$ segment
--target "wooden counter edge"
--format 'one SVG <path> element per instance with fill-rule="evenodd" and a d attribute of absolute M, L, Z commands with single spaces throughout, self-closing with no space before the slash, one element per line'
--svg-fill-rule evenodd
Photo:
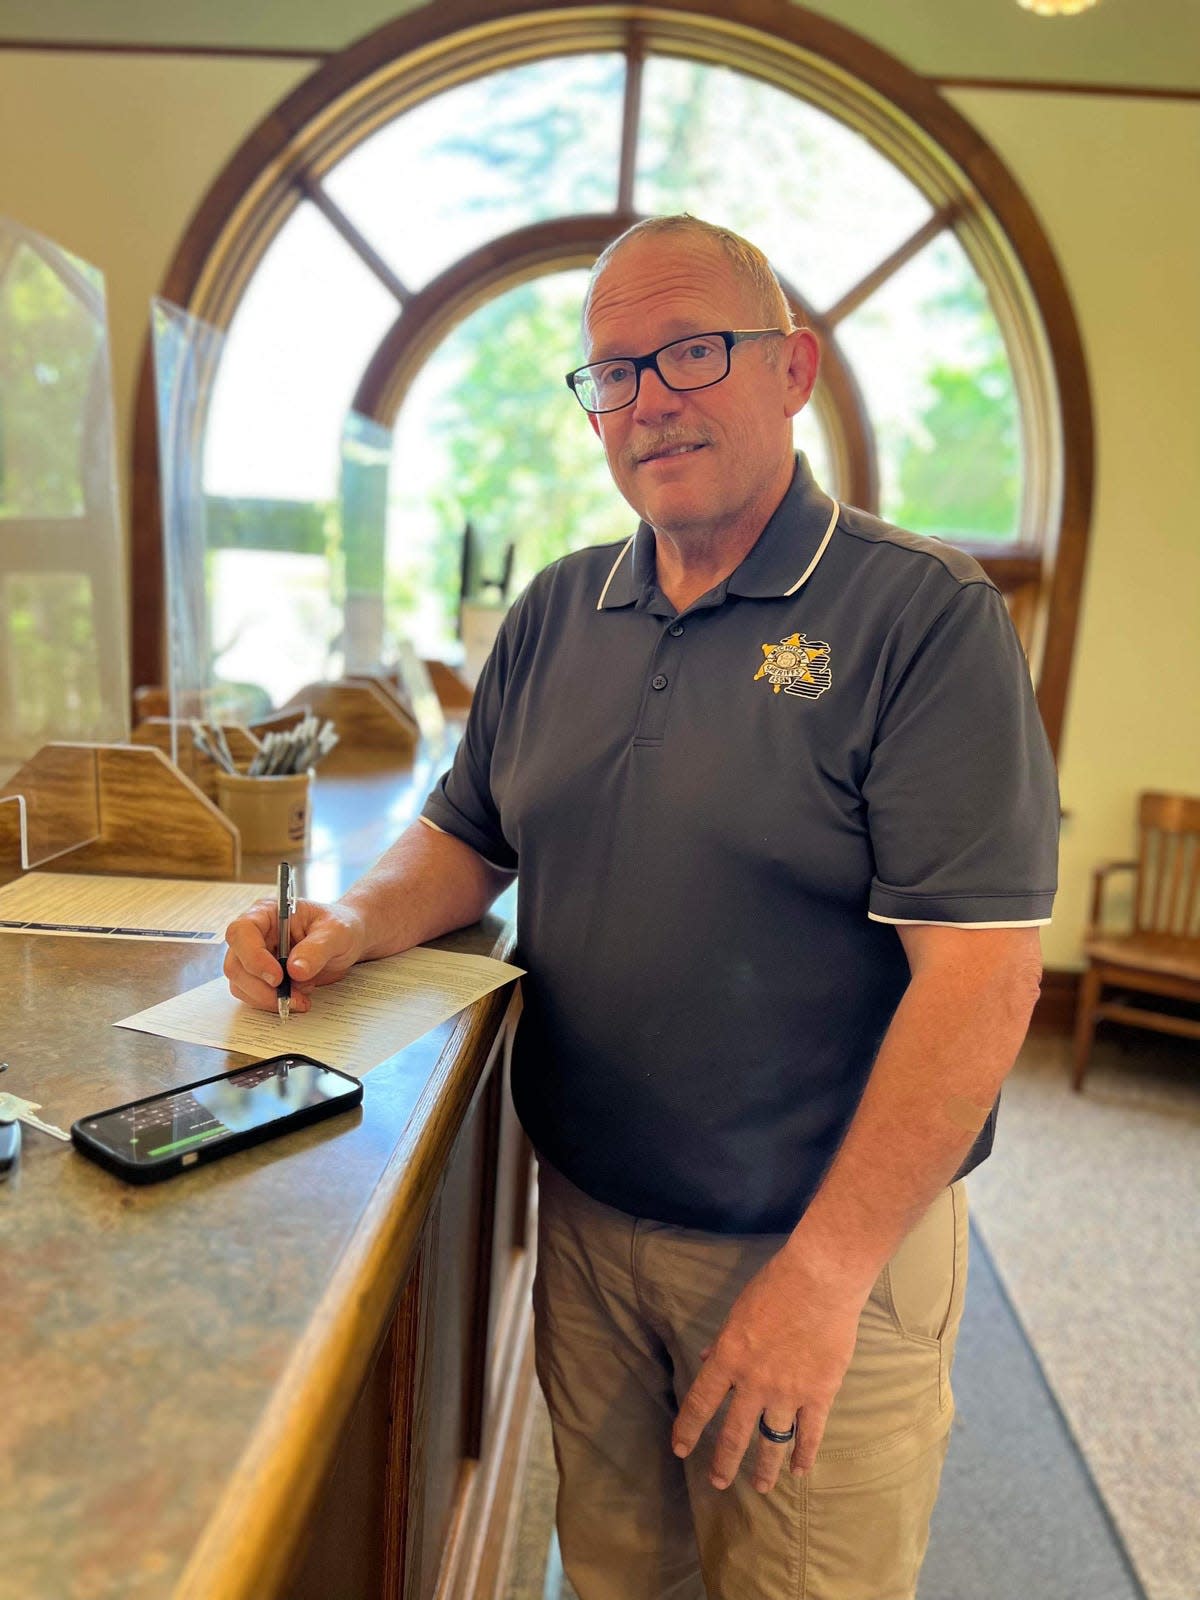
<path fill-rule="evenodd" d="M 174 1591 L 174 1600 L 259 1600 L 278 1594 L 289 1572 L 317 1496 L 417 1248 L 451 1149 L 469 1108 L 512 993 L 508 983 L 464 1011 L 435 1064 L 403 1136 L 389 1160 L 303 1338 L 295 1350 Z"/>

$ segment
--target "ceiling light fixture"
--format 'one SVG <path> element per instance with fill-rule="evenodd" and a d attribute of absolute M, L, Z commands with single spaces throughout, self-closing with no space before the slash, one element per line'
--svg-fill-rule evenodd
<path fill-rule="evenodd" d="M 1018 0 L 1018 4 L 1027 10 L 1039 15 L 1048 16 L 1073 15 L 1088 9 L 1096 4 L 1098 0 Z"/>

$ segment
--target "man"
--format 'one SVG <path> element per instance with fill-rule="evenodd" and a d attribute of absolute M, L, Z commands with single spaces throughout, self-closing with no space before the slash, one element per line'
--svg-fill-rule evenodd
<path fill-rule="evenodd" d="M 462 747 L 422 818 L 335 907 L 303 907 L 291 962 L 298 1009 L 355 961 L 384 955 L 478 918 L 512 871 L 519 871 L 518 952 L 529 973 L 512 1079 L 517 1109 L 540 1157 L 537 1366 L 552 1418 L 560 1477 L 559 1528 L 565 1568 L 583 1600 L 903 1599 L 915 1590 L 952 1413 L 948 1376 L 966 1276 L 963 1174 L 989 1151 L 994 1099 L 1022 1041 L 1040 980 L 1039 933 L 1053 900 L 1057 809 L 1052 764 L 1003 600 L 971 559 L 830 501 L 791 450 L 790 421 L 811 396 L 819 359 L 814 334 L 795 328 L 766 260 L 743 240 L 688 217 L 635 226 L 596 263 L 583 316 L 588 362 L 569 379 L 642 526 L 628 544 L 573 554 L 542 572 L 510 612 L 480 682 Z M 270 1008 L 278 976 L 266 907 L 231 925 L 226 969 L 236 996 Z"/>

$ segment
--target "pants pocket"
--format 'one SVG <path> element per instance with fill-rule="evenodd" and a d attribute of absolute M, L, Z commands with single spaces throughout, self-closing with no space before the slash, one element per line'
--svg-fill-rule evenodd
<path fill-rule="evenodd" d="M 877 1287 L 898 1334 L 919 1343 L 938 1345 L 952 1324 L 956 1329 L 965 1287 L 966 1259 L 966 1188 L 959 1182 L 947 1188 L 938 1196 L 898 1248 L 884 1270 Z"/>

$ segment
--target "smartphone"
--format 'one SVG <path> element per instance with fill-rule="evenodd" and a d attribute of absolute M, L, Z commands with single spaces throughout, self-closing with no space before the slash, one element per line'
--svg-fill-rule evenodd
<path fill-rule="evenodd" d="M 84 1117 L 72 1124 L 71 1136 L 77 1150 L 129 1182 L 155 1182 L 361 1104 L 363 1089 L 360 1080 L 299 1053 L 286 1053 L 257 1063 Z"/>

